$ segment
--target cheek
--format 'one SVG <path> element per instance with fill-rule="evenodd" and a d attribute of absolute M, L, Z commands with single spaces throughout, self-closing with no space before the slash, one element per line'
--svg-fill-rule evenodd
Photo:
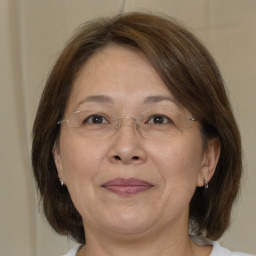
<path fill-rule="evenodd" d="M 179 184 L 196 186 L 197 177 L 201 169 L 202 148 L 201 141 L 199 135 L 194 138 L 190 138 L 178 139 L 173 140 L 168 143 L 165 142 L 161 144 L 162 143 L 155 144 L 152 153 L 152 160 L 156 166 L 159 172 L 163 179 L 167 183 L 175 183 Z"/>
<path fill-rule="evenodd" d="M 78 183 L 83 181 L 87 182 L 93 178 L 97 173 L 98 168 L 99 170 L 99 165 L 103 156 L 103 152 L 102 148 L 97 145 L 88 142 L 78 137 L 73 136 L 64 140 L 61 146 L 61 154 L 63 166 L 63 170 L 65 177 L 67 185 L 72 182 Z"/>
<path fill-rule="evenodd" d="M 63 171 L 65 179 L 65 183 L 68 189 L 73 202 L 76 208 L 81 215 L 88 215 L 87 209 L 91 209 L 95 203 L 95 199 L 93 202 L 89 198 L 95 198 L 95 187 L 99 186 L 97 179 L 100 169 L 100 164 L 104 155 L 104 149 L 98 145 L 93 144 L 85 141 L 80 138 L 77 141 L 74 137 L 70 139 L 63 140 L 61 153 L 63 161 Z"/>
<path fill-rule="evenodd" d="M 169 146 L 158 144 L 158 146 L 154 148 L 154 153 L 152 153 L 152 159 L 154 166 L 161 178 L 162 195 L 157 202 L 157 207 L 161 208 L 161 205 L 165 205 L 164 210 L 162 213 L 163 218 L 169 218 L 171 213 L 175 214 L 178 216 L 184 213 L 187 208 L 188 211 L 189 204 L 196 188 L 197 184 L 198 175 L 201 169 L 201 147 L 200 142 L 188 144 L 188 140 L 184 141 L 180 140 L 178 141 L 172 141 Z M 174 212 L 173 209 L 177 209 Z"/>

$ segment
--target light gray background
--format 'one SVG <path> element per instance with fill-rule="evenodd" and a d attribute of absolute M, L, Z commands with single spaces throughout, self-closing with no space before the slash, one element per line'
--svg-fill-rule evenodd
<path fill-rule="evenodd" d="M 168 14 L 180 20 L 202 40 L 216 59 L 223 73 L 241 130 L 244 148 L 244 175 L 240 199 L 233 213 L 233 225 L 221 240 L 222 244 L 234 250 L 240 250 L 256 254 L 256 199 L 256 169 L 255 165 L 256 151 L 256 117 L 255 113 L 256 105 L 256 4 L 256 0 L 80 0 L 0 0 L 0 22 L 1 44 L 0 51 L 0 75 L 1 79 L 0 92 L 0 120 L 1 126 L 0 139 L 1 143 L 0 154 L 1 177 L 0 182 L 0 256 L 11 256 L 15 255 L 26 256 L 60 255 L 74 244 L 70 241 L 55 234 L 38 211 L 38 201 L 33 182 L 30 160 L 31 128 L 41 92 L 50 69 L 59 51 L 77 26 L 85 21 L 98 16 L 115 14 L 121 11 L 144 10 Z"/>

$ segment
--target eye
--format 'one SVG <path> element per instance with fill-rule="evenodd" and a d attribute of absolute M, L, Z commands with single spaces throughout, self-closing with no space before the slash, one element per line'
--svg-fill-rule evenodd
<path fill-rule="evenodd" d="M 171 119 L 163 115 L 153 115 L 147 122 L 147 123 L 152 124 L 158 124 L 156 125 L 167 124 L 172 123 L 172 121 L 170 120 Z"/>
<path fill-rule="evenodd" d="M 93 114 L 95 115 L 92 115 L 86 118 L 83 122 L 83 124 L 89 123 L 90 124 L 104 124 L 109 123 L 105 117 L 101 115 L 97 114 Z"/>

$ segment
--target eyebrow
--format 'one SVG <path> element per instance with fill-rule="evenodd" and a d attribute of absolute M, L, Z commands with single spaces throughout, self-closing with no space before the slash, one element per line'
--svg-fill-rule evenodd
<path fill-rule="evenodd" d="M 174 103 L 177 104 L 177 101 L 176 100 L 172 98 L 167 96 L 163 96 L 159 95 L 160 96 L 150 96 L 144 99 L 144 104 L 152 104 L 157 103 L 163 101 L 169 101 Z"/>
<path fill-rule="evenodd" d="M 113 103 L 113 101 L 109 96 L 101 95 L 93 95 L 89 96 L 82 100 L 77 104 L 77 107 L 84 103 Z"/>
<path fill-rule="evenodd" d="M 113 104 L 114 102 L 111 97 L 104 95 L 91 95 L 82 100 L 77 104 L 77 107 L 83 104 L 84 103 L 102 103 Z M 149 96 L 144 99 L 143 104 L 152 104 L 157 103 L 163 101 L 168 101 L 177 104 L 177 101 L 171 97 L 159 95 L 155 95 L 157 96 Z"/>

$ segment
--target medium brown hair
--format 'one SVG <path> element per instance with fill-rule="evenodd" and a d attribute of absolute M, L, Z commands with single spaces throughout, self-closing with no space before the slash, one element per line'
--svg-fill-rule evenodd
<path fill-rule="evenodd" d="M 128 13 L 105 19 L 101 18 L 84 24 L 67 45 L 60 55 L 51 72 L 42 95 L 36 116 L 33 129 L 32 161 L 34 174 L 41 197 L 44 212 L 51 226 L 60 234 L 68 235 L 79 243 L 85 243 L 84 230 L 81 217 L 75 208 L 66 187 L 61 186 L 59 180 L 52 153 L 54 144 L 59 134 L 59 127 L 56 123 L 62 119 L 74 81 L 82 65 L 97 51 L 112 44 L 136 48 L 145 54 L 166 85 L 178 102 L 186 108 L 199 120 L 201 124 L 204 141 L 212 137 L 218 137 L 221 145 L 221 152 L 215 173 L 209 184 L 208 190 L 197 187 L 190 204 L 190 221 L 194 233 L 198 236 L 205 236 L 211 239 L 218 239 L 229 226 L 231 209 L 238 192 L 242 167 L 240 134 L 232 112 L 220 73 L 210 54 L 194 35 L 189 32 L 181 25 L 169 18 L 163 18 L 156 15 L 141 13 Z"/>

